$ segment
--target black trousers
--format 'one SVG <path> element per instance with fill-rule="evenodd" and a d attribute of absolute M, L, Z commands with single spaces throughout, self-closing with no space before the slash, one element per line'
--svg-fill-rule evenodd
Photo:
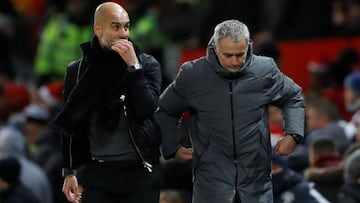
<path fill-rule="evenodd" d="M 103 162 L 94 161 L 83 169 L 79 177 L 79 181 L 84 187 L 84 191 L 82 194 L 82 203 L 159 203 L 160 187 L 160 172 L 158 164 L 154 164 L 151 174 L 146 168 L 145 169 L 139 161 Z"/>

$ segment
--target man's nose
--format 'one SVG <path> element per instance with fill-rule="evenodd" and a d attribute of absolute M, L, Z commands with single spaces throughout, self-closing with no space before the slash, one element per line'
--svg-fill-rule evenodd
<path fill-rule="evenodd" d="M 117 33 L 117 37 L 121 39 L 125 39 L 128 38 L 129 33 L 128 32 L 126 29 L 119 29 L 119 31 Z"/>
<path fill-rule="evenodd" d="M 241 57 L 233 56 L 231 58 L 231 64 L 233 65 L 237 65 L 241 64 Z"/>

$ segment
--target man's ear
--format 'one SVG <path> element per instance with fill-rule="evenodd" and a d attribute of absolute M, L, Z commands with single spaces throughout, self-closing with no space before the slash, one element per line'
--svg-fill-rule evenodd
<path fill-rule="evenodd" d="M 213 48 L 215 52 L 217 52 L 217 48 L 216 47 L 215 42 L 212 43 L 212 48 Z"/>
<path fill-rule="evenodd" d="M 93 26 L 93 30 L 96 36 L 101 36 L 102 31 L 101 26 L 102 25 L 96 24 Z"/>

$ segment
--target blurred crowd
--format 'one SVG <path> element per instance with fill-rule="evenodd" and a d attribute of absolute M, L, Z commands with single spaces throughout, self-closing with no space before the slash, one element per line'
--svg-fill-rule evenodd
<path fill-rule="evenodd" d="M 3 180 L 11 184 L 18 184 L 19 190 L 28 203 L 32 197 L 43 203 L 55 203 L 66 202 L 61 192 L 63 178 L 61 177 L 62 159 L 60 147 L 60 136 L 50 128 L 49 121 L 63 102 L 62 95 L 64 74 L 68 63 L 81 57 L 80 43 L 90 40 L 92 36 L 92 15 L 96 6 L 104 0 L 1 0 L 0 6 L 0 194 L 4 189 L 1 184 Z M 115 0 L 128 11 L 131 20 L 130 37 L 146 52 L 156 57 L 163 67 L 163 89 L 173 80 L 179 67 L 181 50 L 206 47 L 213 32 L 212 28 L 222 20 L 234 18 L 248 24 L 254 44 L 254 53 L 273 57 L 281 70 L 281 54 L 276 46 L 276 42 L 287 40 L 316 39 L 327 37 L 341 37 L 345 38 L 360 36 L 360 0 L 327 0 L 321 1 L 301 0 L 255 0 L 235 1 L 227 0 L 217 1 L 195 0 Z M 318 202 L 360 202 L 360 76 L 359 57 L 356 49 L 349 48 L 339 51 L 337 59 L 333 61 L 319 60 L 310 61 L 306 69 L 310 73 L 309 90 L 304 93 L 306 101 L 306 136 L 304 144 L 298 145 L 295 153 L 287 157 L 274 157 L 274 193 L 276 202 L 312 202 L 301 198 L 310 194 Z M 161 160 L 163 173 L 163 189 L 159 203 L 187 203 L 191 201 L 192 182 L 191 171 L 191 162 L 185 163 Z M 282 116 L 278 109 L 270 107 L 269 113 L 272 132 L 271 139 L 278 140 L 283 133 Z M 187 120 L 185 114 L 179 129 L 179 136 L 185 146 L 191 146 L 187 128 Z"/>

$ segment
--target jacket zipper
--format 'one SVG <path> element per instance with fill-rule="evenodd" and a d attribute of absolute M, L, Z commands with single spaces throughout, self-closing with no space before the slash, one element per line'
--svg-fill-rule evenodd
<path fill-rule="evenodd" d="M 144 157 L 136 143 L 136 142 L 134 138 L 133 133 L 130 127 L 129 121 L 127 115 L 127 110 L 125 102 L 125 95 L 121 95 L 119 99 L 123 102 L 123 107 L 125 120 L 128 130 L 131 141 L 136 150 L 137 153 L 142 161 L 143 166 L 151 173 L 152 171 L 152 165 L 146 161 L 145 161 Z"/>
<path fill-rule="evenodd" d="M 229 80 L 229 90 L 230 102 L 231 120 L 232 129 L 233 147 L 233 155 L 234 161 L 233 159 L 234 166 L 236 170 L 235 179 L 235 187 L 234 191 L 235 197 L 236 199 L 236 195 L 237 191 L 236 187 L 238 184 L 238 174 L 237 165 L 238 167 L 236 152 L 236 142 L 235 133 L 234 116 L 233 98 L 233 91 L 232 80 Z"/>
<path fill-rule="evenodd" d="M 230 104 L 231 110 L 230 108 L 231 114 L 232 130 L 233 146 L 234 165 L 237 166 L 236 151 L 236 146 L 235 131 L 234 120 L 233 97 L 233 93 L 232 80 L 229 80 L 229 90 L 230 100 Z"/>

